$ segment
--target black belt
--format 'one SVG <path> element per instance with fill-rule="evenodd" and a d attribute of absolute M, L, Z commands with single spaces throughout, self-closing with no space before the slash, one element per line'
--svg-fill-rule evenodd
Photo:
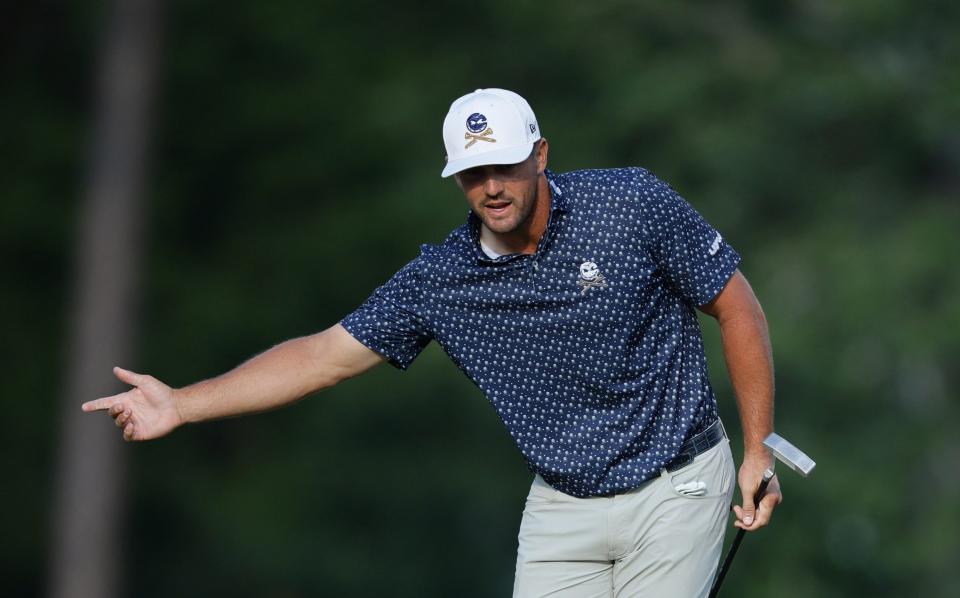
<path fill-rule="evenodd" d="M 695 457 L 715 446 L 726 437 L 725 431 L 719 417 L 705 429 L 687 440 L 683 443 L 676 457 L 666 466 L 666 471 L 671 472 L 676 471 L 693 462 Z"/>

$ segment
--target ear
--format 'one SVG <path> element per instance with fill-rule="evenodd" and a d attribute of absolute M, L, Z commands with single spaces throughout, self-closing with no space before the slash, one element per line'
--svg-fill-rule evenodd
<path fill-rule="evenodd" d="M 540 138 L 536 151 L 537 171 L 537 175 L 543 174 L 547 167 L 548 159 L 548 142 L 546 138 Z"/>

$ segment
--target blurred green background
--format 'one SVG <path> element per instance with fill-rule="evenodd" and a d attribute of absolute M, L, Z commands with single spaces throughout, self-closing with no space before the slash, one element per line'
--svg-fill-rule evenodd
<path fill-rule="evenodd" d="M 180 386 L 221 372 L 276 342 L 333 325 L 416 253 L 420 242 L 438 242 L 465 217 L 466 205 L 452 181 L 439 179 L 444 156 L 439 128 L 451 99 L 481 86 L 516 89 L 532 103 L 551 148 L 552 169 L 642 165 L 671 183 L 744 255 L 743 269 L 766 309 L 775 349 L 778 387 L 777 428 L 820 463 L 809 480 L 781 471 L 785 498 L 772 527 L 747 538 L 723 594 L 750 597 L 960 595 L 960 453 L 957 358 L 960 353 L 960 237 L 960 10 L 957 3 L 907 0 L 678 2 L 480 0 L 472 3 L 236 1 L 231 3 L 174 0 L 165 4 L 144 228 L 137 351 L 112 360 Z M 433 344 L 406 374 L 386 366 L 283 411 L 185 428 L 158 442 L 123 445 L 127 463 L 120 586 L 123 596 L 508 596 L 512 583 L 518 523 L 530 476 L 490 406 Z M 0 143 L 3 342 L 2 505 L 4 520 L 0 564 L 3 596 L 38 596 L 47 593 L 60 412 L 92 397 L 63 397 L 80 212 L 93 123 L 98 53 L 111 13 L 106 4 L 41 1 L 11 5 L 0 25 Z M 704 320 L 713 380 L 738 455 L 739 429 L 714 322 Z M 103 434 L 117 434 L 104 417 Z"/>

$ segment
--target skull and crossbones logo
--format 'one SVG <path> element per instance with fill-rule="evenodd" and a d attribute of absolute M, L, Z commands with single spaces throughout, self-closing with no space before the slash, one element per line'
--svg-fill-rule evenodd
<path fill-rule="evenodd" d="M 597 264 L 591 261 L 585 261 L 579 266 L 580 275 L 580 279 L 577 284 L 582 288 L 581 294 L 585 294 L 591 288 L 605 289 L 608 285 L 603 275 L 599 271 Z"/>
<path fill-rule="evenodd" d="M 486 116 L 480 113 L 472 113 L 466 120 L 467 133 L 465 131 L 464 139 L 469 140 L 464 149 L 468 149 L 478 141 L 483 141 L 491 143 L 496 143 L 496 139 L 492 138 L 493 130 L 488 124 Z"/>

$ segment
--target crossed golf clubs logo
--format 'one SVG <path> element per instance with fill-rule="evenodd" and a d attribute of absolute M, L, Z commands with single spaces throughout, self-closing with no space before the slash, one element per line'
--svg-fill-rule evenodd
<path fill-rule="evenodd" d="M 465 147 L 467 149 L 474 145 L 478 141 L 483 141 L 491 143 L 495 143 L 496 139 L 490 137 L 494 132 L 492 128 L 488 126 L 486 116 L 480 113 L 473 113 L 467 118 L 466 123 L 467 131 L 464 136 L 464 140 L 469 140 Z"/>
<path fill-rule="evenodd" d="M 470 141 L 465 145 L 465 149 L 469 148 L 478 141 L 483 141 L 495 143 L 496 139 L 488 137 L 493 134 L 493 129 L 489 127 L 480 134 L 465 133 L 464 139 L 469 139 Z"/>

